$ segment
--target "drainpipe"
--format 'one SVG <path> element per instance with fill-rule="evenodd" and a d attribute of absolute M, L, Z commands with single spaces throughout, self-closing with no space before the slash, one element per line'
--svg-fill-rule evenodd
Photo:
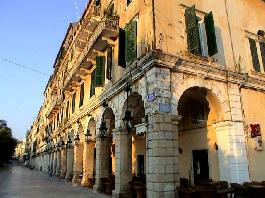
<path fill-rule="evenodd" d="M 155 16 L 155 0 L 152 0 L 152 9 L 153 23 L 153 50 L 157 49 L 156 48 L 156 31 Z"/>
<path fill-rule="evenodd" d="M 234 65 L 235 67 L 236 61 L 234 51 L 234 47 L 232 39 L 231 26 L 229 20 L 228 11 L 227 4 L 227 0 L 224 0 L 225 8 L 225 9 L 227 20 L 228 27 L 230 39 L 231 43 L 229 44 L 231 44 L 232 54 Z"/>

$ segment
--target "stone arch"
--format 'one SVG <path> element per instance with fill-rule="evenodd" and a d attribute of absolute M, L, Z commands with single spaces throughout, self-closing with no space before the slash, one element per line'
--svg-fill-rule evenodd
<path fill-rule="evenodd" d="M 193 87 L 196 87 L 205 88 L 215 95 L 220 105 L 224 115 L 224 120 L 231 120 L 231 114 L 229 106 L 229 102 L 227 97 L 225 97 L 226 94 L 216 85 L 213 83 L 211 83 L 203 79 L 197 79 L 191 78 L 189 79 L 184 79 L 180 81 L 176 87 L 175 91 L 173 91 L 172 96 L 171 105 L 172 103 L 172 114 L 178 114 L 178 110 L 177 109 L 178 107 L 178 103 L 181 97 L 185 91 Z"/>
<path fill-rule="evenodd" d="M 142 121 L 141 119 L 145 117 L 145 108 L 144 103 L 143 96 L 141 95 L 137 92 L 132 92 L 124 102 L 122 107 L 121 110 L 120 116 L 120 120 L 122 120 L 125 115 L 126 110 L 132 111 L 131 112 L 131 114 L 134 120 L 134 125 L 142 123 Z M 124 127 L 123 124 L 123 122 L 120 122 L 120 126 Z M 127 100 L 128 102 L 128 110 L 127 107 Z"/>
<path fill-rule="evenodd" d="M 96 122 L 95 118 L 91 116 L 88 121 L 87 129 L 89 129 L 92 136 L 92 139 L 95 139 L 96 137 Z"/>

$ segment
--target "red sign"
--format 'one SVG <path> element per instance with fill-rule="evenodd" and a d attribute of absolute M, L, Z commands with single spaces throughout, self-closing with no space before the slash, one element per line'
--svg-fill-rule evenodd
<path fill-rule="evenodd" d="M 260 125 L 258 124 L 250 124 L 251 130 L 251 138 L 254 138 L 258 136 L 261 136 L 261 132 Z"/>

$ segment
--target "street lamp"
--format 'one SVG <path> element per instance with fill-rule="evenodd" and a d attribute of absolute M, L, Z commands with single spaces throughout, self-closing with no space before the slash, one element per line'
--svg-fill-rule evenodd
<path fill-rule="evenodd" d="M 133 117 L 131 116 L 131 112 L 128 110 L 126 110 L 124 118 L 122 119 L 124 123 L 124 125 L 127 129 L 129 133 L 130 131 L 133 127 Z"/>
<path fill-rule="evenodd" d="M 87 129 L 87 131 L 85 135 L 85 140 L 87 143 L 92 142 L 92 134 L 91 134 L 89 129 Z"/>
<path fill-rule="evenodd" d="M 80 141 L 79 134 L 77 133 L 74 139 L 75 145 L 78 146 Z"/>
<path fill-rule="evenodd" d="M 131 111 L 129 109 L 129 94 L 132 90 L 131 89 L 130 84 L 128 81 L 125 88 L 125 90 L 127 94 L 127 100 L 126 105 L 127 105 L 124 118 L 122 119 L 124 123 L 125 128 L 128 130 L 128 134 L 130 131 L 133 127 L 133 118 L 131 114 Z"/>
<path fill-rule="evenodd" d="M 68 135 L 67 146 L 70 147 L 71 147 L 72 143 L 72 141 L 70 135 Z"/>
<path fill-rule="evenodd" d="M 99 137 L 104 138 L 106 136 L 107 132 L 106 122 L 103 120 L 102 120 L 99 130 Z"/>

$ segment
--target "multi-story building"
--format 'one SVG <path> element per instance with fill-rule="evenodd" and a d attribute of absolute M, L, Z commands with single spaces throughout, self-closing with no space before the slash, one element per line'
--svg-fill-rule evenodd
<path fill-rule="evenodd" d="M 265 98 L 265 32 L 265 2 L 261 0 L 203 1 L 183 0 L 90 0 L 80 21 L 70 24 L 54 64 L 54 71 L 44 92 L 44 102 L 34 123 L 29 138 L 32 152 L 31 164 L 35 167 L 54 174 L 78 184 L 92 186 L 96 190 L 104 189 L 115 197 L 126 197 L 133 187 L 131 180 L 140 178 L 146 187 L 146 197 L 175 197 L 180 178 L 188 178 L 192 184 L 208 179 L 241 183 L 251 180 L 260 181 L 265 179 L 265 154 L 263 147 L 265 124 L 264 108 Z"/>
<path fill-rule="evenodd" d="M 22 141 L 18 141 L 16 146 L 14 154 L 14 158 L 18 160 L 20 162 L 24 162 L 25 154 L 25 143 L 26 141 L 24 140 L 20 140 Z"/>

